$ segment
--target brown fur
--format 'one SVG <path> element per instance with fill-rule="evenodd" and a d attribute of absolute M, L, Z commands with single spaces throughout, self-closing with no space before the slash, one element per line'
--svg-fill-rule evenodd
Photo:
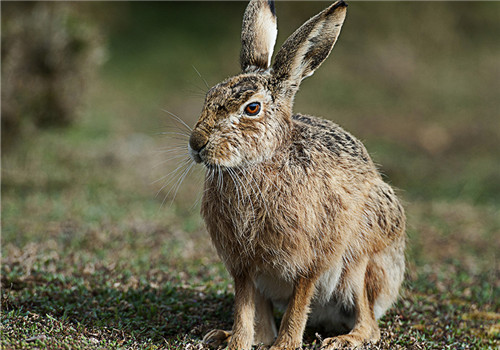
<path fill-rule="evenodd" d="M 293 97 L 302 79 L 312 74 L 330 52 L 338 36 L 345 16 L 346 4 L 337 2 L 309 20 L 287 40 L 280 51 L 272 68 L 259 59 L 259 67 L 255 67 L 255 60 L 242 60 L 242 70 L 246 72 L 216 85 L 207 94 L 204 109 L 190 139 L 190 151 L 194 160 L 203 163 L 207 168 L 202 208 L 202 214 L 216 249 L 235 282 L 235 314 L 232 332 L 216 330 L 206 335 L 204 342 L 216 344 L 229 340 L 229 349 L 246 349 L 257 343 L 274 344 L 271 349 L 293 349 L 300 347 L 306 323 L 322 325 L 336 334 L 348 333 L 324 340 L 323 346 L 327 349 L 358 345 L 365 341 L 378 339 L 380 334 L 376 320 L 396 300 L 404 269 L 405 221 L 403 209 L 390 186 L 384 183 L 362 143 L 333 122 L 310 116 L 292 114 Z M 269 2 L 253 0 L 247 9 L 244 22 L 244 31 L 254 31 L 251 18 L 256 17 L 256 11 L 270 11 Z M 272 316 L 272 303 L 288 305 L 277 335 Z M 243 41 L 245 57 L 262 57 L 269 53 L 259 45 L 251 46 Z M 252 102 L 260 102 L 261 112 L 254 116 L 246 115 L 243 107 Z M 242 34 L 259 41 L 259 33 Z M 269 26 L 275 25 L 275 18 L 267 15 Z"/>
<path fill-rule="evenodd" d="M 268 1 L 253 1 L 248 6 L 243 19 L 242 28 L 242 33 L 241 37 L 242 47 L 240 55 L 240 60 L 242 71 L 256 69 L 266 69 L 269 63 L 277 33 L 276 24 L 276 17 L 274 7 L 274 2 Z M 266 25 L 268 21 L 273 22 L 273 26 Z"/>

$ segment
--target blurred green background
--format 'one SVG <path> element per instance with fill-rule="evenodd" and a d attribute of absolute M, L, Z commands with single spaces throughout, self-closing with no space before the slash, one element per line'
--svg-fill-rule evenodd
<path fill-rule="evenodd" d="M 198 213 L 203 174 L 201 169 L 193 169 L 180 186 L 176 195 L 161 177 L 176 169 L 182 160 L 168 151 L 187 142 L 161 133 L 176 130 L 180 125 L 163 110 L 168 110 L 193 126 L 201 110 L 206 87 L 238 72 L 240 25 L 246 2 L 134 2 L 2 3 L 2 283 L 28 276 L 34 271 L 79 276 L 88 270 L 110 273 L 142 276 L 159 270 L 167 281 L 227 285 L 228 280 L 210 244 Z M 458 265 L 468 273 L 482 275 L 488 286 L 483 302 L 492 303 L 498 312 L 498 290 L 500 238 L 500 17 L 500 2 L 349 2 L 347 21 L 332 54 L 314 75 L 303 82 L 293 110 L 332 119 L 362 140 L 388 181 L 397 188 L 406 205 L 409 219 L 409 281 L 418 281 L 423 276 L 431 283 L 438 270 Z M 326 2 L 280 2 L 276 3 L 279 29 L 277 47 L 305 20 L 327 6 Z"/>

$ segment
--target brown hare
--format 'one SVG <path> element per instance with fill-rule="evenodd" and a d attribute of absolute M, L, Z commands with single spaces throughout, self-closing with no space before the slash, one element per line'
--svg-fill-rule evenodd
<path fill-rule="evenodd" d="M 276 55 L 271 67 L 271 58 L 277 34 L 277 25 L 273 1 L 252 0 L 245 11 L 241 38 L 242 46 L 240 58 L 242 73 L 218 84 L 208 91 L 200 118 L 190 136 L 188 149 L 192 160 L 207 167 L 202 204 L 202 214 L 213 243 L 234 281 L 235 293 L 234 325 L 232 331 L 214 330 L 205 335 L 204 343 L 217 345 L 227 341 L 229 349 L 249 349 L 254 344 L 272 345 L 271 349 L 295 349 L 301 347 L 305 324 L 321 327 L 333 337 L 324 340 L 321 347 L 328 349 L 356 346 L 380 338 L 377 321 L 396 299 L 404 276 L 405 218 L 403 209 L 391 187 L 383 181 L 362 143 L 333 122 L 315 117 L 292 113 L 292 106 L 301 81 L 312 74 L 328 56 L 338 37 L 346 15 L 346 4 L 341 0 L 336 2 L 306 22 L 288 38 Z M 286 308 L 278 331 L 273 317 L 273 305 Z"/>

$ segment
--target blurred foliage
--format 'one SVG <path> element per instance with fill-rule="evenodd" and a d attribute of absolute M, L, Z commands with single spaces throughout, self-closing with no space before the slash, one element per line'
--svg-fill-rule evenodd
<path fill-rule="evenodd" d="M 29 136 L 33 129 L 54 126 L 64 126 L 74 122 L 86 94 L 86 90 L 93 80 L 98 66 L 103 62 L 104 56 L 103 38 L 96 25 L 80 14 L 76 5 L 59 2 L 2 2 L 2 147 L 4 151 L 15 141 Z"/>
<path fill-rule="evenodd" d="M 313 76 L 304 81 L 296 99 L 295 111 L 317 115 L 332 119 L 363 140 L 382 171 L 394 185 L 405 190 L 411 198 L 467 199 L 477 203 L 496 202 L 500 200 L 500 156 L 497 150 L 500 137 L 499 99 L 500 83 L 500 48 L 496 33 L 500 32 L 500 3 L 424 2 L 351 2 L 342 34 L 331 56 Z M 105 67 L 105 76 L 117 86 L 125 86 L 123 93 L 136 105 L 149 106 L 149 110 L 135 113 L 138 119 L 131 118 L 134 127 L 145 130 L 158 128 L 159 110 L 165 108 L 181 117 L 189 124 L 194 125 L 200 112 L 207 81 L 210 86 L 238 72 L 239 39 L 242 13 L 246 2 L 191 2 L 143 3 L 112 4 L 109 12 L 120 11 L 120 21 L 115 21 L 110 39 L 112 58 Z M 306 19 L 326 6 L 325 2 L 293 2 L 277 2 L 279 33 L 277 47 Z M 203 75 L 201 80 L 193 67 Z"/>

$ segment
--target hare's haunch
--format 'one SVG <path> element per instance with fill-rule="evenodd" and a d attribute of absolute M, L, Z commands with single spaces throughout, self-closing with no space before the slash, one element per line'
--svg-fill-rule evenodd
<path fill-rule="evenodd" d="M 333 122 L 315 117 L 292 113 L 293 100 L 301 81 L 312 74 L 328 56 L 338 37 L 346 15 L 346 3 L 338 1 L 310 19 L 289 37 L 278 52 L 271 67 L 271 56 L 277 33 L 273 1 L 252 0 L 244 13 L 240 62 L 243 72 L 211 88 L 207 94 L 203 110 L 189 140 L 189 149 L 192 159 L 207 168 L 202 206 L 202 214 L 215 247 L 235 282 L 235 309 L 233 331 L 213 330 L 205 336 L 204 342 L 215 345 L 228 341 L 230 349 L 248 349 L 255 343 L 273 344 L 272 349 L 294 349 L 301 346 L 303 331 L 307 324 L 320 326 L 334 337 L 325 339 L 322 346 L 326 349 L 354 346 L 380 337 L 377 321 L 396 299 L 404 276 L 405 220 L 404 211 L 391 187 L 383 181 L 362 143 Z M 273 305 L 287 308 L 277 332 L 272 310 Z"/>

